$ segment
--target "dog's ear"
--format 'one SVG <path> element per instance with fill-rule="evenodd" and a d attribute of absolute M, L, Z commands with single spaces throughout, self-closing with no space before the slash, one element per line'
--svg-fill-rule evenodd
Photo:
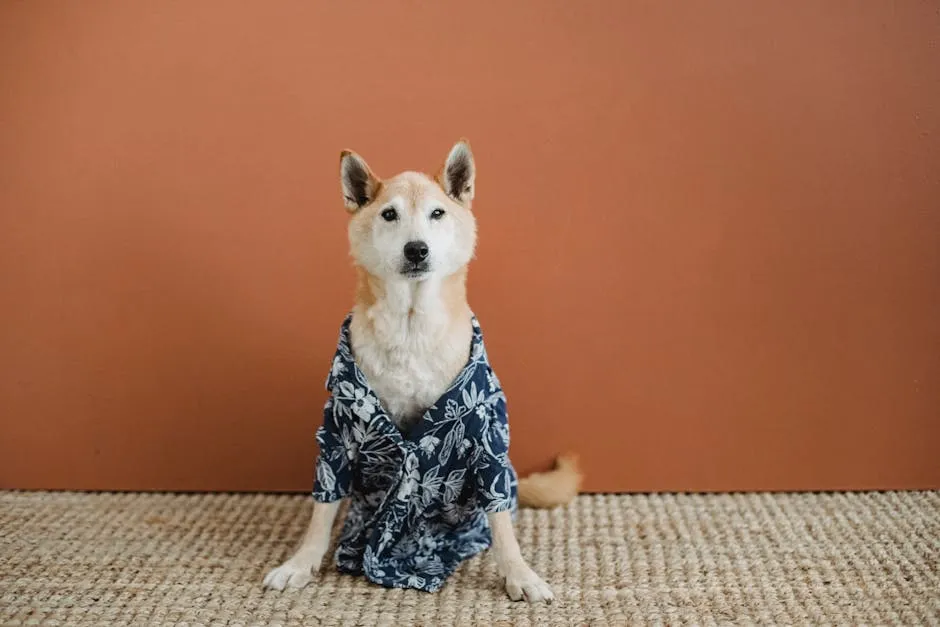
<path fill-rule="evenodd" d="M 461 139 L 452 148 L 438 176 L 438 180 L 445 192 L 455 200 L 468 205 L 474 196 L 475 174 L 475 165 L 469 142 L 465 139 Z"/>
<path fill-rule="evenodd" d="M 341 153 L 340 168 L 342 190 L 345 206 L 350 212 L 354 212 L 373 201 L 379 191 L 380 181 L 372 172 L 366 162 L 358 155 L 351 151 L 345 150 Z"/>

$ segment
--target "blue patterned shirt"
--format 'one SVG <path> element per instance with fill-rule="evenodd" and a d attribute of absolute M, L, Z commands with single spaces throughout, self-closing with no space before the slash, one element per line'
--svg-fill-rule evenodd
<path fill-rule="evenodd" d="M 482 333 L 475 316 L 469 361 L 445 393 L 405 435 L 395 426 L 352 357 L 349 339 L 350 314 L 344 321 L 327 385 L 331 395 L 325 405 L 323 426 L 317 432 L 319 451 L 313 495 L 318 502 L 330 502 L 350 496 L 350 506 L 336 553 L 336 565 L 342 572 L 365 575 L 371 581 L 389 587 L 414 588 L 431 592 L 439 590 L 460 563 L 491 546 L 491 536 L 486 514 L 507 510 L 516 511 L 517 478 L 508 456 L 509 435 L 505 395 L 487 359 Z"/>

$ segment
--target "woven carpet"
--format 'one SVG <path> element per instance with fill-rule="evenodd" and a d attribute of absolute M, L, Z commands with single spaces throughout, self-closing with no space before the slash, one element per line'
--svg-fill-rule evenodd
<path fill-rule="evenodd" d="M 0 625 L 400 625 L 843 624 L 940 624 L 940 492 L 850 494 L 583 496 L 566 508 L 550 511 L 522 510 L 517 526 L 524 554 L 553 587 L 558 599 L 552 606 L 509 602 L 500 587 L 491 557 L 481 556 L 465 563 L 439 594 L 380 588 L 356 577 L 340 575 L 329 567 L 305 590 L 280 593 L 261 589 L 262 574 L 286 557 L 306 525 L 312 503 L 302 496 L 30 493 L 0 492 Z"/>

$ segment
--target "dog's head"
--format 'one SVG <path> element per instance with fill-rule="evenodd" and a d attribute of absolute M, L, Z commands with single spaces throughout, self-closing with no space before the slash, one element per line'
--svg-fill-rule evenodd
<path fill-rule="evenodd" d="M 475 182 L 475 166 L 469 143 L 462 139 L 452 148 L 439 172 L 434 178 L 415 172 L 404 172 L 386 180 L 380 180 L 360 156 L 350 151 L 341 153 L 340 171 L 344 203 L 351 215 L 348 231 L 352 255 L 356 263 L 370 274 L 384 280 L 400 279 L 418 281 L 451 275 L 467 264 L 473 256 L 476 240 L 476 224 L 471 208 Z"/>

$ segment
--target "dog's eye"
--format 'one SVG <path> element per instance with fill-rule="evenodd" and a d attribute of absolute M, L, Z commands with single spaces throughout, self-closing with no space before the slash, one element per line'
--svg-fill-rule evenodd
<path fill-rule="evenodd" d="M 445 215 L 445 211 L 441 208 L 437 208 L 432 211 L 429 217 L 434 220 L 439 220 Z"/>
<path fill-rule="evenodd" d="M 395 221 L 398 217 L 397 211 L 393 208 L 387 208 L 381 212 L 381 216 L 384 220 L 388 222 Z"/>

